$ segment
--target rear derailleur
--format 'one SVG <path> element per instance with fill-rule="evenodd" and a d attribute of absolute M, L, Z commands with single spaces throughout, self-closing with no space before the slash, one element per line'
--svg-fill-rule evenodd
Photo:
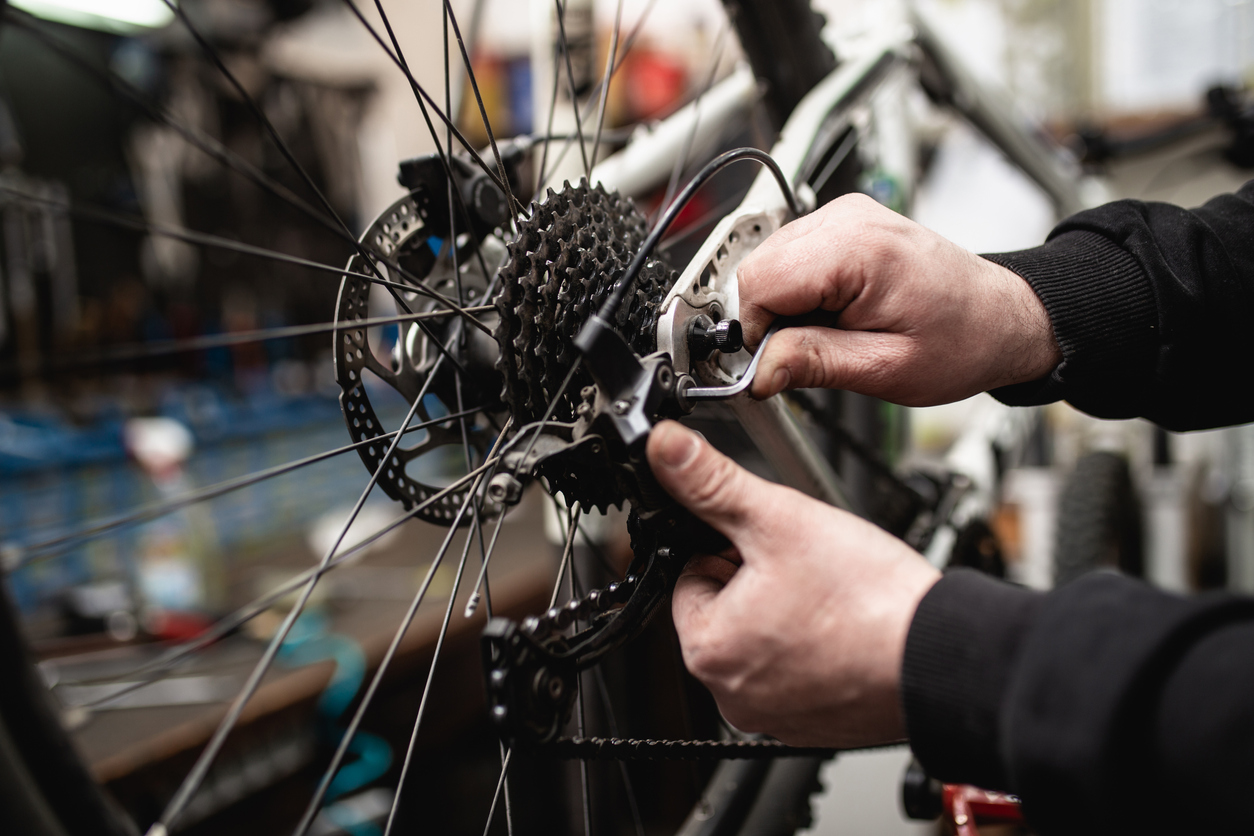
<path fill-rule="evenodd" d="M 730 546 L 726 539 L 671 500 L 652 475 L 644 453 L 648 435 L 658 420 L 678 417 L 692 409 L 682 396 L 692 381 L 676 373 L 666 352 L 638 358 L 618 333 L 598 317 L 591 318 L 575 342 L 596 384 L 583 389 L 573 423 L 537 422 L 520 428 L 502 453 L 501 464 L 488 489 L 491 500 L 506 505 L 518 502 L 527 481 L 544 476 L 551 490 L 580 497 L 580 503 L 601 507 L 627 500 L 633 508 L 628 523 L 634 557 L 623 579 L 519 623 L 500 618 L 492 619 L 483 632 L 482 645 L 491 717 L 511 745 L 540 745 L 555 741 L 572 713 L 579 674 L 641 632 L 668 597 L 685 562 L 696 552 L 716 553 Z"/>

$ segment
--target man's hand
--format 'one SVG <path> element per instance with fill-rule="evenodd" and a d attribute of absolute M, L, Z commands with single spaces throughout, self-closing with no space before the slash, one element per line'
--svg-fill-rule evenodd
<path fill-rule="evenodd" d="M 1005 268 L 984 260 L 862 195 L 849 194 L 781 228 L 739 266 L 740 316 L 748 344 L 756 345 L 776 316 L 802 316 L 820 311 L 836 314 L 835 327 L 811 326 L 786 329 L 772 338 L 754 380 L 751 394 L 762 399 L 790 387 L 844 388 L 914 407 L 954 401 L 997 387 L 1037 379 L 1049 373 L 1062 359 L 1045 308 L 1025 280 Z"/>
<path fill-rule="evenodd" d="M 857 517 L 751 475 L 676 422 L 663 422 L 653 429 L 648 444 L 648 459 L 659 482 L 673 497 L 731 540 L 735 549 L 723 555 L 694 557 L 678 580 L 673 597 L 673 615 L 687 668 L 711 690 L 727 720 L 742 730 L 767 733 L 795 745 L 852 746 L 905 738 L 897 690 L 905 639 L 918 602 L 940 574 L 901 541 Z"/>

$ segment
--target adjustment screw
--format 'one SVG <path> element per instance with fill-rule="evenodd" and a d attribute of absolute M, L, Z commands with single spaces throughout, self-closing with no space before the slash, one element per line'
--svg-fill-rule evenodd
<path fill-rule="evenodd" d="M 620 399 L 613 403 L 611 408 L 615 415 L 625 415 L 630 410 L 631 406 L 630 400 Z"/>
<path fill-rule="evenodd" d="M 742 327 L 738 320 L 729 320 L 719 321 L 714 327 L 711 335 L 715 349 L 724 353 L 734 353 L 740 351 L 743 347 L 743 332 Z"/>
<path fill-rule="evenodd" d="M 516 477 L 508 473 L 497 473 L 489 483 L 487 490 L 488 497 L 498 503 L 511 506 L 518 503 L 522 495 L 523 485 Z"/>
<path fill-rule="evenodd" d="M 738 320 L 730 319 L 714 323 L 707 317 L 701 316 L 692 320 L 689 330 L 688 340 L 690 353 L 696 359 L 704 360 L 716 351 L 723 353 L 735 353 L 743 348 L 743 330 Z"/>

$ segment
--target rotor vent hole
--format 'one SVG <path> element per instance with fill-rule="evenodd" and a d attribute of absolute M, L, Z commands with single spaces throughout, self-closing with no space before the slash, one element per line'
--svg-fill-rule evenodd
<path fill-rule="evenodd" d="M 401 334 L 401 324 L 396 322 L 355 331 L 359 349 L 368 349 L 383 368 L 399 369 L 397 353 L 397 349 Z M 367 317 L 372 318 L 391 318 L 399 315 L 396 301 L 386 288 L 378 284 L 372 285 L 369 295 Z"/>

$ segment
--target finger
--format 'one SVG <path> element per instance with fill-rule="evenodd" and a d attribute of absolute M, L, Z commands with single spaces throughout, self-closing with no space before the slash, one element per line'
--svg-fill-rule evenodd
<path fill-rule="evenodd" d="M 686 571 L 677 580 L 672 596 L 672 619 L 682 647 L 688 647 L 697 643 L 710 618 L 710 610 L 723 586 L 722 582 L 717 579 L 700 574 L 691 574 Z"/>
<path fill-rule="evenodd" d="M 795 249 L 793 243 L 808 236 L 817 227 L 813 216 L 805 216 L 786 225 L 775 232 L 745 258 L 735 270 L 740 292 L 739 316 L 747 345 L 755 347 L 778 314 L 788 315 L 809 312 L 813 307 L 808 300 L 814 293 L 807 288 L 800 287 L 796 280 L 796 265 L 779 263 L 781 255 L 795 252 L 805 254 L 806 248 Z"/>
<path fill-rule="evenodd" d="M 664 421 L 654 428 L 648 440 L 647 453 L 654 475 L 669 494 L 703 520 L 725 535 L 734 543 L 757 523 L 771 486 L 749 473 L 715 450 L 697 434 L 672 421 Z"/>
<path fill-rule="evenodd" d="M 766 398 L 787 389 L 806 388 L 842 389 L 894 400 L 910 396 L 898 385 L 912 358 L 913 343 L 909 336 L 882 332 L 864 332 L 822 327 L 796 327 L 782 330 L 772 338 L 760 363 L 751 387 L 751 394 L 756 398 Z"/>

